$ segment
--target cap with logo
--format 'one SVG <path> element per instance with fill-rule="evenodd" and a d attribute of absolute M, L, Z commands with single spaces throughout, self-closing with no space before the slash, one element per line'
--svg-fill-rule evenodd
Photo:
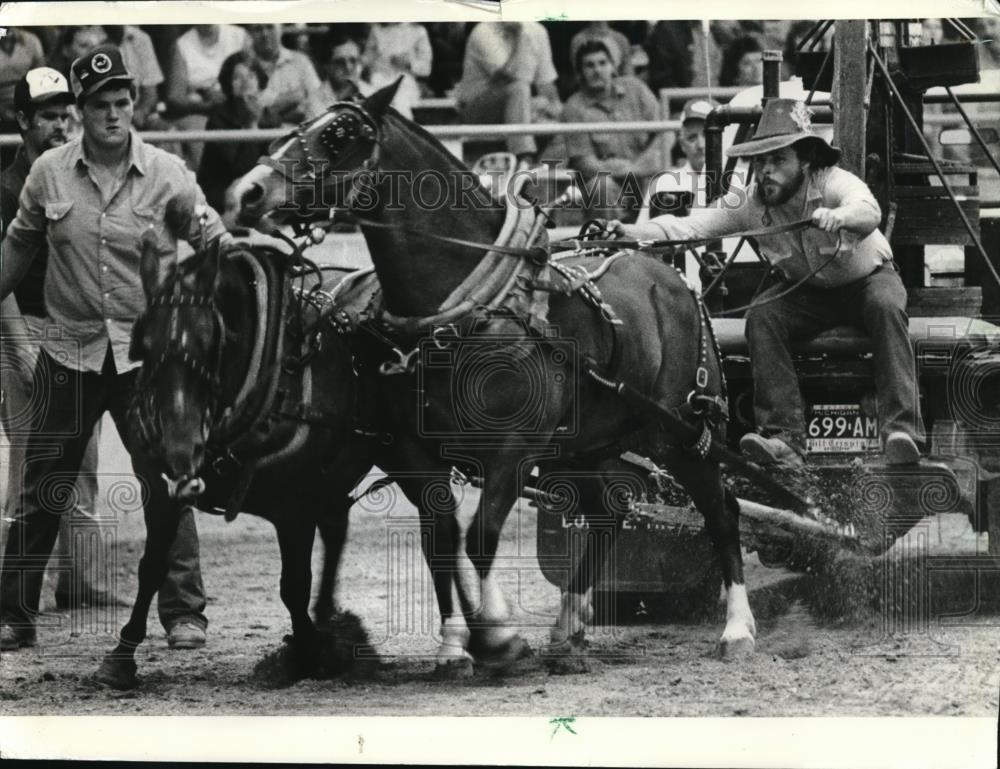
<path fill-rule="evenodd" d="M 681 119 L 682 124 L 690 120 L 706 120 L 708 115 L 715 107 L 719 106 L 717 102 L 710 99 L 697 98 L 688 101 L 684 106 L 682 110 Z"/>
<path fill-rule="evenodd" d="M 14 107 L 16 111 L 25 112 L 44 103 L 58 103 L 69 104 L 73 103 L 74 99 L 66 79 L 59 71 L 46 67 L 40 67 L 28 71 L 15 85 L 14 94 Z"/>
<path fill-rule="evenodd" d="M 120 51 L 115 45 L 100 45 L 86 55 L 76 59 L 71 66 L 71 81 L 74 94 L 77 100 L 87 97 L 109 82 L 116 81 L 130 83 L 134 80 L 126 68 Z"/>

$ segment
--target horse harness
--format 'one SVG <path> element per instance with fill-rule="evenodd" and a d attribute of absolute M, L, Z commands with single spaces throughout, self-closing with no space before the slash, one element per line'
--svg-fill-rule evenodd
<path fill-rule="evenodd" d="M 166 361 L 178 361 L 209 386 L 209 402 L 205 417 L 206 450 L 212 471 L 221 476 L 235 472 L 234 490 L 224 509 L 227 522 L 233 520 L 240 510 L 256 470 L 274 464 L 303 448 L 313 427 L 328 428 L 332 421 L 331 412 L 321 402 L 323 394 L 314 387 L 311 363 L 322 348 L 324 332 L 347 333 L 346 315 L 335 310 L 321 283 L 309 290 L 288 285 L 295 278 L 289 270 L 288 256 L 268 247 L 261 256 L 246 248 L 231 249 L 227 255 L 249 277 L 256 313 L 256 326 L 247 369 L 233 402 L 214 420 L 221 392 L 220 374 L 226 328 L 221 311 L 212 295 L 183 290 L 179 278 L 170 289 L 153 298 L 138 323 L 140 327 L 148 313 L 162 307 L 171 309 L 168 342 L 157 360 L 142 369 L 141 382 L 151 382 Z M 199 362 L 178 330 L 178 312 L 190 308 L 210 309 L 218 332 L 214 370 Z M 153 388 L 138 386 L 135 392 L 133 405 L 139 440 L 149 449 L 163 442 Z M 275 429 L 282 425 L 291 425 L 291 430 Z"/>

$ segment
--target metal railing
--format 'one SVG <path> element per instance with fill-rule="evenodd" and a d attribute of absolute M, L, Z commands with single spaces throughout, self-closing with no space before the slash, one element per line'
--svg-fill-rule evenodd
<path fill-rule="evenodd" d="M 547 136 L 593 133 L 675 133 L 680 127 L 680 120 L 647 121 L 578 123 L 426 125 L 425 129 L 442 141 L 496 139 L 522 135 Z M 243 129 L 139 132 L 142 138 L 150 143 L 234 142 L 245 143 L 273 141 L 289 134 L 286 128 L 270 129 Z M 953 126 L 963 124 L 958 114 L 930 114 L 923 117 L 926 126 Z M 18 146 L 21 142 L 20 135 L 3 133 L 0 137 L 0 146 Z M 1000 121 L 1000 109 L 976 116 L 980 122 Z"/>

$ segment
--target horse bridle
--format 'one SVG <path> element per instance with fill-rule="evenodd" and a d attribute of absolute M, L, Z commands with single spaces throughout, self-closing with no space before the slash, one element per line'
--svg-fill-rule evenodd
<path fill-rule="evenodd" d="M 164 291 L 150 300 L 146 310 L 137 322 L 142 324 L 152 310 L 163 308 L 170 309 L 169 334 L 165 347 L 157 359 L 150 364 L 142 366 L 136 386 L 136 414 L 140 434 L 149 446 L 155 445 L 161 437 L 159 413 L 151 387 L 144 397 L 144 386 L 155 379 L 156 375 L 168 361 L 175 360 L 196 376 L 200 383 L 208 384 L 209 398 L 202 424 L 210 425 L 209 431 L 215 427 L 213 417 L 221 392 L 221 371 L 226 330 L 222 314 L 212 295 L 183 291 L 179 278 L 170 291 Z M 179 312 L 186 308 L 205 308 L 211 312 L 214 328 L 218 333 L 215 353 L 216 357 L 214 369 L 210 369 L 193 354 L 179 330 Z"/>
<path fill-rule="evenodd" d="M 326 116 L 320 116 L 307 123 L 298 126 L 289 134 L 275 141 L 269 149 L 273 149 L 294 137 L 297 141 L 303 157 L 276 160 L 268 154 L 259 158 L 258 163 L 274 170 L 287 181 L 296 185 L 314 185 L 318 178 L 313 164 L 319 161 L 325 163 L 335 157 L 344 161 L 343 167 L 332 167 L 333 171 L 348 172 L 350 168 L 345 161 L 352 161 L 364 151 L 361 169 L 368 172 L 377 166 L 381 143 L 381 132 L 374 118 L 358 103 L 347 101 L 338 101 L 330 106 L 326 112 L 342 112 L 335 117 L 319 133 L 319 143 L 328 153 L 326 158 L 317 158 L 311 145 L 310 127 Z M 304 175 L 299 176 L 288 167 L 305 163 L 306 169 Z M 366 152 L 363 144 L 372 145 Z"/>

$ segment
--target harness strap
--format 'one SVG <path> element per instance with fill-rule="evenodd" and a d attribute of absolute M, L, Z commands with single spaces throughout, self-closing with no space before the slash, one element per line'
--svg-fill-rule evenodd
<path fill-rule="evenodd" d="M 677 409 L 667 407 L 648 397 L 623 381 L 616 381 L 601 375 L 591 363 L 584 370 L 595 382 L 613 391 L 639 410 L 664 423 L 670 431 L 687 444 L 695 447 L 705 443 L 705 456 L 709 456 L 732 467 L 767 490 L 787 500 L 799 512 L 810 512 L 813 507 L 809 500 L 776 481 L 768 474 L 733 451 L 709 433 L 706 440 L 706 426 L 700 428 L 689 423 Z"/>
<path fill-rule="evenodd" d="M 550 244 L 553 248 L 581 250 L 594 248 L 627 249 L 649 252 L 681 246 L 691 247 L 719 240 L 721 236 L 716 235 L 710 237 L 683 239 L 629 240 L 618 239 L 592 240 L 573 239 L 558 241 L 554 241 Z M 813 225 L 812 219 L 803 219 L 785 224 L 724 234 L 724 237 L 756 238 L 804 229 Z"/>

